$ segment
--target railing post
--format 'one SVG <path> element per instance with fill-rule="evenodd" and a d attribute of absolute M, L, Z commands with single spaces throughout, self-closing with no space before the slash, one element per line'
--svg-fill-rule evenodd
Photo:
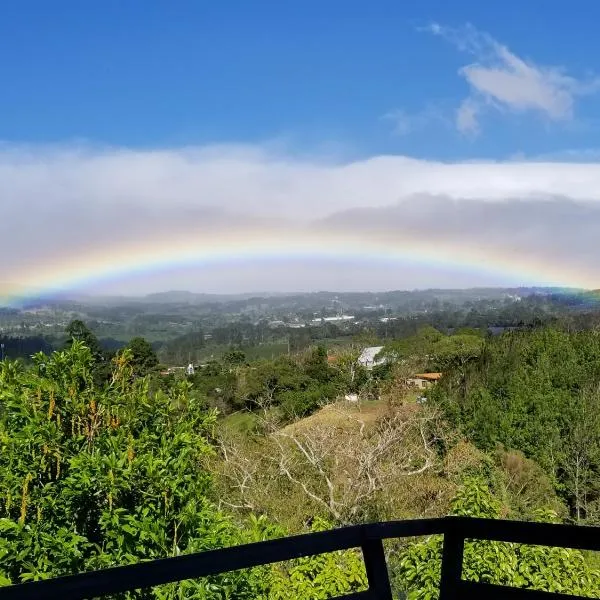
<path fill-rule="evenodd" d="M 392 600 L 392 595 L 383 545 L 382 539 L 370 539 L 364 541 L 361 546 L 369 585 L 369 597 L 375 600 Z"/>
<path fill-rule="evenodd" d="M 441 571 L 440 592 L 439 600 L 458 600 L 459 594 L 460 583 L 462 576 L 462 568 L 465 538 L 460 531 L 460 519 L 455 517 L 447 517 L 447 521 L 444 534 Z"/>

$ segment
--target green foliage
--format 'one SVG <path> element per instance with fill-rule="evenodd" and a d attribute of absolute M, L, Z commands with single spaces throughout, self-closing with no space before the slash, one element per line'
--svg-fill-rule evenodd
<path fill-rule="evenodd" d="M 369 373 L 357 366 L 355 353 L 348 352 L 331 363 L 324 348 L 313 348 L 301 355 L 247 363 L 244 352 L 230 349 L 220 361 L 211 361 L 190 377 L 143 378 L 158 365 L 153 349 L 142 337 L 133 340 L 109 362 L 101 352 L 95 336 L 80 320 L 70 324 L 68 348 L 49 356 L 37 354 L 30 369 L 7 360 L 0 365 L 0 585 L 276 537 L 288 533 L 262 517 L 251 517 L 241 529 L 209 501 L 217 497 L 209 468 L 217 459 L 210 444 L 218 415 L 207 404 L 227 412 L 243 410 L 226 422 L 229 427 L 255 437 L 256 447 L 265 452 L 267 436 L 259 439 L 254 416 L 247 409 L 266 408 L 291 421 L 350 391 L 362 392 L 395 372 Z M 442 382 L 427 394 L 466 437 L 488 453 L 470 448 L 482 456 L 452 503 L 452 514 L 493 518 L 510 513 L 523 518 L 555 519 L 554 514 L 536 512 L 540 506 L 556 507 L 555 488 L 568 500 L 574 518 L 600 521 L 600 336 L 594 332 L 567 333 L 550 329 L 507 335 L 486 341 L 478 331 L 460 331 L 449 337 L 430 327 L 409 338 L 386 347 L 386 352 L 406 361 L 407 369 L 418 359 L 445 372 Z M 367 586 L 361 553 L 351 550 L 161 587 L 129 597 L 165 599 L 260 598 L 322 598 L 359 591 Z M 582 552 L 482 541 L 465 544 L 464 577 L 530 588 L 586 594 L 597 593 L 599 573 L 591 569 Z M 404 551 L 396 565 L 412 599 L 437 596 L 442 541 L 433 537 Z M 426 473 L 413 479 L 402 500 L 420 493 L 425 503 L 437 498 L 442 475 Z M 243 327 L 218 333 L 235 343 L 246 334 Z M 250 477 L 277 477 L 277 463 L 257 474 L 249 468 Z M 437 444 L 440 456 L 453 446 L 444 438 Z M 460 476 L 444 482 L 450 497 Z M 339 427 L 330 437 L 331 448 L 339 447 Z M 279 498 L 293 497 L 282 482 Z M 315 519 L 312 530 L 327 528 L 328 524 Z M 400 486 L 385 493 L 400 494 Z"/>
<path fill-rule="evenodd" d="M 0 550 L 1 578 L 4 583 L 42 579 L 63 574 L 235 544 L 247 539 L 234 525 L 211 505 L 207 498 L 211 488 L 211 477 L 203 465 L 212 452 L 208 439 L 216 418 L 214 412 L 206 412 L 190 393 L 190 384 L 184 380 L 168 393 L 149 394 L 146 380 L 132 378 L 131 350 L 116 357 L 110 383 L 99 388 L 94 381 L 92 352 L 76 339 L 69 349 L 49 356 L 35 355 L 33 369 L 26 371 L 7 361 L 0 366 Z M 251 575 L 234 574 L 183 584 L 177 597 L 193 598 L 255 597 L 256 591 Z M 165 597 L 159 589 L 154 597 Z"/>
<path fill-rule="evenodd" d="M 28 361 L 32 355 L 38 352 L 51 353 L 54 349 L 56 344 L 54 338 L 40 335 L 34 336 L 0 335 L 0 361 L 4 358 L 16 359 L 18 358 Z"/>
<path fill-rule="evenodd" d="M 223 356 L 223 362 L 231 366 L 238 366 L 244 364 L 246 361 L 246 356 L 244 352 L 240 350 L 234 349 L 229 349 Z"/>
<path fill-rule="evenodd" d="M 101 360 L 102 356 L 102 351 L 97 338 L 94 334 L 84 322 L 78 319 L 70 322 L 67 326 L 65 332 L 67 336 L 66 347 L 70 348 L 74 342 L 79 341 L 89 349 L 94 360 Z"/>
<path fill-rule="evenodd" d="M 103 351 L 96 336 L 86 324 L 80 320 L 72 320 L 66 328 L 67 339 L 65 343 L 65 348 L 69 350 L 75 342 L 79 342 L 89 349 L 92 361 L 90 368 L 91 372 L 96 384 L 101 385 L 109 380 L 111 375 L 111 363 L 110 365 L 111 354 Z"/>
<path fill-rule="evenodd" d="M 470 362 L 480 356 L 484 343 L 483 339 L 479 334 L 466 333 L 444 337 L 432 344 L 430 352 L 432 367 L 442 371 L 446 371 L 450 368 L 462 368 Z"/>
<path fill-rule="evenodd" d="M 262 518 L 251 517 L 241 530 L 211 504 L 212 478 L 206 467 L 213 453 L 209 440 L 217 416 L 192 394 L 192 383 L 182 378 L 164 391 L 149 392 L 149 380 L 132 376 L 140 366 L 133 358 L 137 343 L 116 355 L 109 384 L 98 386 L 93 376 L 94 358 L 82 341 L 74 340 L 68 349 L 48 356 L 36 354 L 31 371 L 7 360 L 0 365 L 0 516 L 0 585 L 43 579 L 59 575 L 273 538 L 285 532 Z M 170 585 L 127 597 L 166 599 L 259 598 L 287 598 L 297 591 L 298 597 L 322 598 L 333 593 L 344 593 L 366 586 L 361 554 L 350 551 L 302 559 L 287 570 L 268 566 Z M 326 525 L 317 521 L 312 529 L 323 529 Z"/>
<path fill-rule="evenodd" d="M 534 331 L 506 334 L 487 342 L 479 359 L 471 361 L 467 369 L 453 369 L 429 396 L 440 405 L 451 422 L 460 428 L 466 436 L 484 450 L 493 451 L 499 442 L 507 448 L 519 450 L 538 463 L 549 475 L 559 493 L 566 499 L 575 520 L 588 519 L 600 523 L 600 358 L 600 335 L 595 330 L 571 333 L 553 329 L 543 329 Z"/>
<path fill-rule="evenodd" d="M 466 541 L 463 564 L 463 578 L 470 580 L 523 588 L 566 593 L 595 597 L 600 597 L 600 572 L 592 570 L 586 562 L 582 553 L 575 550 L 489 541 Z M 414 544 L 401 556 L 397 575 L 407 587 L 409 600 L 422 600 L 438 598 L 443 540 L 438 535 L 425 541 Z M 499 518 L 501 511 L 501 504 L 490 492 L 486 484 L 477 478 L 469 478 L 453 500 L 452 514 L 486 518 Z M 553 521 L 557 517 L 548 511 L 536 514 L 537 520 Z"/>
<path fill-rule="evenodd" d="M 327 360 L 327 352 L 325 348 L 321 346 L 318 346 L 311 351 L 304 363 L 304 370 L 307 376 L 320 383 L 327 383 L 330 379 L 332 374 L 331 374 Z"/>
<path fill-rule="evenodd" d="M 235 372 L 225 367 L 222 363 L 215 361 L 211 361 L 207 365 L 196 370 L 195 374 L 189 378 L 195 390 L 209 400 L 210 404 L 219 409 L 220 412 L 226 413 L 244 408 L 246 404 L 238 389 L 238 378 Z"/>
<path fill-rule="evenodd" d="M 269 592 L 267 596 L 269 600 L 281 600 L 293 598 L 300 598 L 308 600 L 323 600 L 341 595 L 364 590 L 368 588 L 366 573 L 361 553 L 357 549 L 323 554 L 297 559 L 288 568 L 284 565 L 275 565 L 272 569 Z M 311 527 L 312 531 L 321 531 L 329 529 L 331 525 L 320 519 L 315 519 Z"/>
<path fill-rule="evenodd" d="M 485 340 L 477 330 L 465 329 L 459 331 L 453 335 L 445 335 L 431 326 L 427 326 L 420 329 L 415 335 L 391 342 L 385 346 L 382 354 L 401 360 L 416 359 L 422 362 L 425 369 L 446 371 L 451 368 L 463 368 L 472 361 L 480 356 Z"/>
<path fill-rule="evenodd" d="M 289 357 L 280 357 L 274 360 L 257 361 L 238 373 L 241 382 L 238 397 L 244 398 L 247 408 L 259 406 L 280 406 L 283 415 L 287 420 L 308 415 L 323 404 L 332 401 L 347 388 L 343 374 L 328 365 L 326 349 L 319 347 L 309 352 L 302 362 Z"/>
<path fill-rule="evenodd" d="M 142 337 L 135 337 L 129 342 L 125 348 L 131 352 L 130 364 L 136 377 L 143 377 L 155 370 L 159 363 L 157 356 L 153 349 L 151 344 Z"/>

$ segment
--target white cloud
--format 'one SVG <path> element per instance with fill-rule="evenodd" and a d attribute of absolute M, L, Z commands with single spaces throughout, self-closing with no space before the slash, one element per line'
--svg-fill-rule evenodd
<path fill-rule="evenodd" d="M 384 115 L 382 118 L 392 122 L 392 130 L 395 135 L 402 136 L 408 135 L 414 131 L 416 123 L 415 116 L 402 109 L 397 109 Z"/>
<path fill-rule="evenodd" d="M 478 119 L 484 109 L 516 113 L 534 113 L 552 121 L 570 121 L 573 117 L 574 105 L 578 96 L 596 92 L 599 88 L 600 80 L 596 78 L 584 80 L 568 75 L 562 67 L 540 65 L 520 57 L 486 33 L 480 32 L 471 25 L 458 29 L 449 28 L 435 23 L 426 28 L 432 34 L 443 37 L 465 52 L 475 57 L 475 62 L 462 67 L 459 72 L 469 85 L 470 93 L 457 112 L 457 126 L 460 132 L 474 133 L 479 129 Z"/>
<path fill-rule="evenodd" d="M 480 129 L 478 119 L 478 115 L 480 111 L 480 105 L 472 98 L 466 98 L 458 108 L 456 118 L 456 126 L 460 133 L 470 135 L 477 135 Z"/>
<path fill-rule="evenodd" d="M 504 162 L 439 162 L 413 159 L 405 156 L 376 156 L 351 162 L 336 162 L 297 157 L 256 146 L 227 146 L 141 151 L 126 149 L 4 147 L 0 149 L 0 237 L 5 255 L 0 267 L 0 281 L 13 280 L 52 260 L 60 261 L 69 256 L 83 257 L 105 247 L 113 254 L 131 242 L 149 246 L 155 238 L 159 245 L 182 236 L 213 237 L 237 232 L 238 246 L 244 243 L 245 232 L 271 231 L 283 234 L 304 231 L 320 232 L 325 240 L 329 231 L 346 231 L 360 248 L 363 241 L 381 236 L 399 239 L 415 235 L 432 247 L 480 247 L 472 261 L 518 252 L 532 259 L 561 264 L 563 269 L 595 271 L 600 247 L 600 163 L 513 160 Z M 322 274 L 310 269 L 282 269 L 270 287 L 305 289 L 330 277 L 335 288 L 335 268 L 323 261 Z M 357 287 L 363 274 L 372 288 L 380 276 L 380 288 L 427 285 L 422 271 L 404 271 L 387 279 L 386 270 L 356 265 Z M 261 282 L 253 289 L 268 289 L 269 271 L 262 268 Z M 247 281 L 249 270 L 242 280 L 231 271 L 230 287 Z M 198 290 L 209 281 L 205 278 L 185 286 Z M 429 285 L 439 282 L 432 270 Z M 122 284 L 127 292 L 139 284 Z M 224 266 L 219 281 L 225 280 L 227 271 Z"/>
<path fill-rule="evenodd" d="M 415 112 L 409 112 L 403 109 L 397 109 L 389 112 L 381 118 L 388 121 L 392 124 L 392 134 L 400 136 L 405 136 L 422 130 L 432 125 L 443 126 L 451 125 L 444 112 L 439 106 L 432 104 L 427 104 L 423 110 Z"/>

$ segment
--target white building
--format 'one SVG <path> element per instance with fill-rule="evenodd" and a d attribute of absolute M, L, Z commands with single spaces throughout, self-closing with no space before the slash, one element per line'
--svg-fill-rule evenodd
<path fill-rule="evenodd" d="M 333 323 L 346 322 L 353 321 L 356 317 L 352 315 L 338 315 L 338 316 L 319 318 L 313 319 L 311 322 L 312 324 L 319 325 L 323 323 Z"/>
<path fill-rule="evenodd" d="M 383 346 L 376 346 L 374 347 L 368 347 L 364 348 L 361 354 L 358 359 L 358 363 L 366 368 L 370 371 L 373 367 L 386 363 L 386 357 L 375 358 L 383 348 Z"/>

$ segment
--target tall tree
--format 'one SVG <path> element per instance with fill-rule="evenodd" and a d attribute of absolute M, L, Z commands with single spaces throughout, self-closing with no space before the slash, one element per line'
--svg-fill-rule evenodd
<path fill-rule="evenodd" d="M 146 376 L 158 366 L 159 362 L 156 354 L 150 343 L 142 337 L 135 337 L 130 340 L 126 347 L 131 353 L 131 365 L 135 376 L 140 377 Z"/>
<path fill-rule="evenodd" d="M 102 350 L 99 342 L 96 336 L 82 320 L 77 319 L 70 322 L 66 328 L 65 332 L 67 336 L 66 348 L 70 348 L 72 346 L 74 341 L 79 341 L 89 349 L 94 360 L 99 362 L 103 357 Z"/>

